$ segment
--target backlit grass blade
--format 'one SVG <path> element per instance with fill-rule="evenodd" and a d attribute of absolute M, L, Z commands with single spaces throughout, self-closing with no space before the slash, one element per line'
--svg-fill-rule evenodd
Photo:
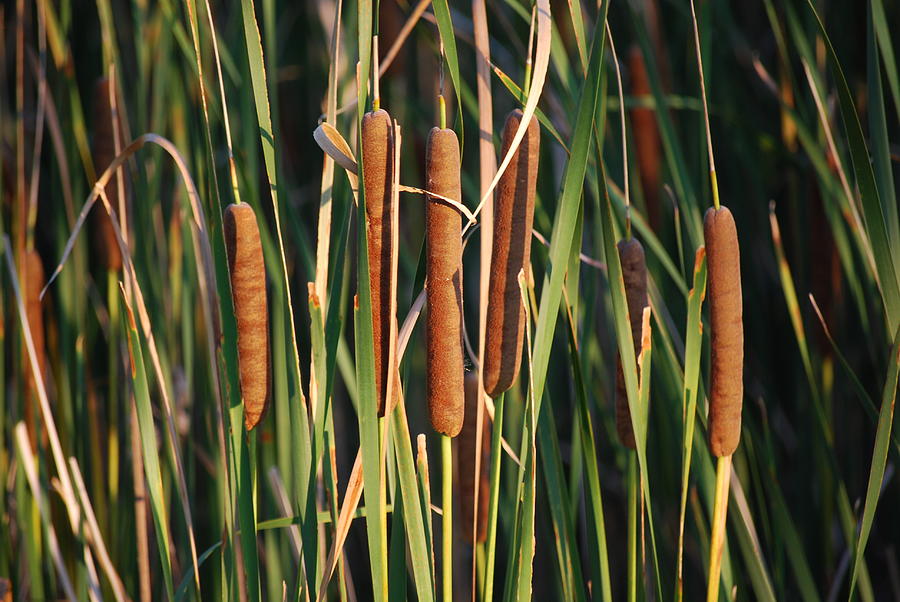
<path fill-rule="evenodd" d="M 171 559 L 169 527 L 158 454 L 158 446 L 140 338 L 132 311 L 123 289 L 121 299 L 126 310 L 123 319 L 128 337 L 128 342 L 131 359 L 131 376 L 133 383 L 134 395 L 141 438 L 141 445 L 147 488 L 149 496 L 166 592 L 169 599 L 174 599 Z"/>
<path fill-rule="evenodd" d="M 682 467 L 676 581 L 676 599 L 680 601 L 683 597 L 683 572 L 684 532 L 694 433 L 697 410 L 697 401 L 699 386 L 699 376 L 703 337 L 702 326 L 702 305 L 705 297 L 707 274 L 705 247 L 699 247 L 695 255 L 693 286 L 688 296 L 688 305 L 684 368 L 682 403 L 683 431 L 682 456 Z"/>
<path fill-rule="evenodd" d="M 860 523 L 858 539 L 855 548 L 853 570 L 850 585 L 849 600 L 853 598 L 859 568 L 871 530 L 875 512 L 881 490 L 887 457 L 890 434 L 893 423 L 893 416 L 898 380 L 900 373 L 900 331 L 897 332 L 891 352 L 876 433 L 864 508 Z"/>
<path fill-rule="evenodd" d="M 897 276 L 896 255 L 900 250 L 891 247 L 881 201 L 863 132 L 853 100 L 853 96 L 845 77 L 839 60 L 825 28 L 812 2 L 808 0 L 810 8 L 814 16 L 827 51 L 838 94 L 839 106 L 848 140 L 852 161 L 861 198 L 865 219 L 865 226 L 871 242 L 874 255 L 877 259 L 876 266 L 879 277 L 879 286 L 884 304 L 888 331 L 894 333 L 900 325 L 900 285 Z"/>

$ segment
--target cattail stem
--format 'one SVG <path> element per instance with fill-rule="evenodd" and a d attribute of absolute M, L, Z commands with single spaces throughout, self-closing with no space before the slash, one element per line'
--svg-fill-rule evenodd
<path fill-rule="evenodd" d="M 638 491 L 638 481 L 636 461 L 636 453 L 632 449 L 628 454 L 627 478 L 628 482 L 628 520 L 627 543 L 627 573 L 628 577 L 627 596 L 628 602 L 637 602 L 637 585 L 638 547 L 637 543 L 638 537 L 638 518 L 639 514 Z"/>
<path fill-rule="evenodd" d="M 732 455 L 718 457 L 716 477 L 715 496 L 709 564 L 709 577 L 707 591 L 707 602 L 717 602 L 720 587 L 721 558 L 724 545 L 725 530 L 731 473 Z"/>
<path fill-rule="evenodd" d="M 453 602 L 452 591 L 452 574 L 453 556 L 452 547 L 453 540 L 452 517 L 452 439 L 447 436 L 441 435 L 442 483 L 442 526 L 443 598 L 444 602 Z"/>
<path fill-rule="evenodd" d="M 718 210 L 720 205 L 716 174 L 712 142 L 704 73 L 700 43 L 698 22 L 696 16 L 694 4 L 694 0 L 691 0 L 691 10 L 695 41 L 695 48 L 698 64 L 699 77 L 700 81 L 704 119 L 708 150 L 710 176 L 714 207 Z"/>
<path fill-rule="evenodd" d="M 109 319 L 108 362 L 108 392 L 118 391 L 119 330 L 118 329 L 121 319 L 119 315 L 119 298 L 117 280 L 117 271 L 107 270 L 107 290 Z M 111 507 L 115 512 L 118 507 L 119 473 L 118 467 L 119 455 L 118 418 L 119 403 L 108 403 L 109 413 L 109 483 Z"/>
<path fill-rule="evenodd" d="M 487 525 L 486 547 L 486 555 L 484 565 L 484 574 L 481 600 L 493 600 L 493 588 L 498 511 L 501 452 L 501 442 L 503 426 L 503 413 L 505 394 L 500 394 L 495 400 L 491 442 L 490 490 Z"/>
<path fill-rule="evenodd" d="M 439 113 L 439 127 L 442 129 L 446 129 L 446 102 L 443 94 L 438 95 Z"/>

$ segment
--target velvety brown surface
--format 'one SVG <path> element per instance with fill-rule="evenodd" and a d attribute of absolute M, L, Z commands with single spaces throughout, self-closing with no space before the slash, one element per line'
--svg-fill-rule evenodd
<path fill-rule="evenodd" d="M 475 489 L 475 474 L 478 397 L 478 378 L 476 372 L 466 372 L 465 377 L 465 419 L 457 441 L 458 480 L 460 495 L 460 527 L 465 541 L 473 545 L 473 532 Z M 486 540 L 488 505 L 489 501 L 489 472 L 491 431 L 486 411 L 482 412 L 482 422 L 481 462 L 478 475 L 478 511 L 475 535 L 475 541 L 482 542 Z"/>
<path fill-rule="evenodd" d="M 743 392 L 743 351 L 742 296 L 740 269 L 740 253 L 735 223 L 731 212 L 722 205 L 718 211 L 711 207 L 704 216 L 704 234 L 708 265 L 711 342 L 711 373 L 709 419 L 709 436 L 711 451 L 718 457 L 732 455 L 740 441 Z"/>
<path fill-rule="evenodd" d="M 656 116 L 653 109 L 645 107 L 636 107 L 630 110 L 630 117 L 634 140 L 639 175 L 648 218 L 652 228 L 657 231 L 661 225 L 660 191 L 661 187 L 661 145 Z M 636 97 L 652 98 L 652 93 L 644 59 L 639 47 L 635 45 L 631 48 L 628 61 L 632 95 Z"/>
<path fill-rule="evenodd" d="M 390 115 L 384 109 L 364 114 L 362 125 L 362 150 L 364 165 L 364 175 L 363 182 L 366 206 L 369 268 L 372 310 L 375 369 L 378 414 L 382 417 L 385 413 L 385 401 L 387 397 L 388 367 L 390 360 L 392 249 L 392 234 L 393 214 L 391 196 L 393 176 L 393 134 Z M 398 399 L 396 385 L 391 395 L 390 410 L 396 405 Z"/>
<path fill-rule="evenodd" d="M 484 367 L 484 385 L 487 393 L 494 399 L 511 387 L 518 373 L 523 343 L 525 316 L 517 274 L 529 265 L 536 184 L 540 144 L 540 129 L 537 119 L 532 118 L 523 140 L 497 186 L 494 209 L 494 227 L 487 316 Z M 509 114 L 504 127 L 501 158 L 508 152 L 523 115 L 517 108 Z"/>
<path fill-rule="evenodd" d="M 46 375 L 46 349 L 44 325 L 40 293 L 46 282 L 44 269 L 40 255 L 36 250 L 32 249 L 25 254 L 23 275 L 23 297 L 25 305 L 27 319 L 41 376 Z M 25 420 L 30 440 L 33 446 L 36 444 L 36 429 L 35 418 L 39 396 L 35 376 L 32 371 L 27 349 L 23 344 L 22 350 L 26 368 L 28 397 L 25 404 Z"/>
<path fill-rule="evenodd" d="M 458 434 L 462 426 L 464 415 L 464 396 L 462 272 L 461 217 L 457 210 L 440 199 L 426 195 L 426 277 L 427 305 L 426 339 L 427 345 L 426 376 L 426 393 L 432 427 L 441 434 L 452 437 Z M 426 153 L 426 186 L 427 190 L 461 202 L 460 159 L 458 140 L 453 130 L 433 128 L 429 135 Z"/>
<path fill-rule="evenodd" d="M 93 104 L 93 137 L 92 154 L 95 172 L 98 178 L 116 157 L 112 110 L 109 98 L 110 90 L 109 79 L 105 77 L 98 80 L 95 86 Z M 92 248 L 99 262 L 108 270 L 117 271 L 121 268 L 122 262 L 121 254 L 109 216 L 99 199 L 91 212 Z M 106 195 L 112 207 L 119 213 L 119 193 L 118 178 L 114 175 L 108 182 L 105 188 Z M 124 146 L 121 125 L 119 131 L 120 150 Z"/>
<path fill-rule="evenodd" d="M 647 273 L 644 250 L 640 242 L 634 238 L 618 242 L 617 247 L 623 272 L 623 277 L 635 355 L 636 359 L 641 352 L 642 338 L 642 325 L 643 309 L 648 305 L 647 284 Z M 622 444 L 630 448 L 635 449 L 635 442 L 621 360 L 617 354 L 616 403 L 616 424 L 618 436 Z"/>
<path fill-rule="evenodd" d="M 246 203 L 228 205 L 224 213 L 223 220 L 225 240 L 228 257 L 235 317 L 237 324 L 241 391 L 244 403 L 245 424 L 248 431 L 255 427 L 261 419 L 267 407 L 270 375 L 268 332 L 268 316 L 265 269 L 258 227 L 253 209 Z"/>

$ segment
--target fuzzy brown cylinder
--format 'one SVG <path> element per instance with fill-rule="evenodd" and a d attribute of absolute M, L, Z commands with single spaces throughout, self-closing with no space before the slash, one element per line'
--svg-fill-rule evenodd
<path fill-rule="evenodd" d="M 617 248 L 622 269 L 632 337 L 636 359 L 641 353 L 643 310 L 648 306 L 647 283 L 647 272 L 644 249 L 636 238 L 619 241 Z M 622 365 L 621 357 L 617 355 L 616 402 L 616 421 L 617 433 L 621 443 L 631 449 L 635 449 L 635 442 Z"/>
<path fill-rule="evenodd" d="M 743 392 L 743 353 L 742 295 L 740 269 L 740 253 L 735 222 L 729 209 L 723 206 L 718 211 L 711 207 L 704 216 L 704 234 L 708 265 L 709 283 L 709 299 L 711 314 L 711 377 L 709 407 L 709 437 L 711 450 L 715 456 L 720 457 L 732 455 L 740 441 Z"/>
<path fill-rule="evenodd" d="M 426 392 L 431 423 L 435 431 L 454 438 L 460 431 L 464 416 L 464 386 L 461 217 L 457 210 L 439 198 L 426 194 L 426 275 L 427 325 Z M 460 157 L 458 141 L 454 130 L 435 128 L 430 131 L 426 151 L 426 168 L 427 190 L 461 202 Z"/>
<path fill-rule="evenodd" d="M 652 228 L 656 230 L 661 226 L 660 190 L 661 186 L 661 145 L 656 116 L 653 109 L 642 107 L 636 107 L 630 110 L 630 115 L 635 143 L 635 151 L 640 179 L 648 220 Z M 634 45 L 629 52 L 629 67 L 632 95 L 636 97 L 651 97 L 652 91 L 643 56 L 639 47 Z"/>
<path fill-rule="evenodd" d="M 94 91 L 93 108 L 93 121 L 94 133 L 92 153 L 94 166 L 98 178 L 116 157 L 112 107 L 110 101 L 110 80 L 104 77 L 97 81 Z M 122 265 L 121 253 L 109 215 L 98 198 L 97 206 L 91 211 L 92 247 L 97 259 L 107 270 L 118 271 Z M 106 195 L 115 212 L 119 213 L 119 186 L 116 177 L 111 177 L 105 188 Z M 122 127 L 118 125 L 120 148 L 122 147 Z M 116 117 L 121 125 L 121 118 Z"/>
<path fill-rule="evenodd" d="M 494 399 L 511 387 L 518 374 L 523 344 L 524 327 L 526 318 L 518 278 L 519 271 L 529 267 L 534 208 L 534 204 L 540 145 L 540 129 L 537 119 L 532 118 L 520 145 L 498 183 L 495 196 L 493 240 L 486 325 L 485 355 L 483 372 L 485 391 Z M 516 109 L 509 114 L 504 125 L 501 158 L 508 152 L 523 115 L 521 110 Z"/>
<path fill-rule="evenodd" d="M 241 388 L 244 405 L 244 417 L 247 430 L 253 429 L 260 421 L 268 405 L 270 370 L 268 335 L 268 316 L 265 269 L 259 231 L 254 211 L 247 203 L 229 205 L 224 212 L 223 221 L 225 241 L 228 257 L 234 312 L 237 324 L 239 364 Z"/>
<path fill-rule="evenodd" d="M 490 426 L 486 412 L 482 412 L 482 426 L 481 458 L 478 476 L 478 493 L 477 524 L 475 520 L 475 489 L 476 479 L 475 466 L 477 445 L 478 377 L 476 372 L 467 372 L 465 376 L 465 416 L 463 426 L 457 441 L 457 460 L 460 497 L 461 527 L 464 540 L 470 544 L 486 540 L 489 496 Z M 473 523 L 475 531 L 473 540 Z"/>
<path fill-rule="evenodd" d="M 394 149 L 393 132 L 390 115 L 384 109 L 364 114 L 362 125 L 362 152 L 364 164 L 363 182 L 366 208 L 369 270 L 371 295 L 376 388 L 378 415 L 385 416 L 390 357 L 392 269 L 393 229 L 393 212 L 392 197 Z M 390 410 L 397 404 L 397 383 L 391 393 Z"/>
<path fill-rule="evenodd" d="M 46 354 L 45 333 L 40 294 L 46 282 L 44 269 L 40 255 L 36 250 L 32 249 L 25 253 L 23 271 L 23 293 L 27 320 L 33 343 L 40 374 L 39 378 L 43 379 L 47 372 L 46 367 Z M 37 442 L 35 416 L 39 398 L 37 379 L 33 373 L 27 348 L 23 345 L 25 371 L 27 376 L 26 381 L 27 395 L 24 411 L 26 426 L 33 449 Z"/>

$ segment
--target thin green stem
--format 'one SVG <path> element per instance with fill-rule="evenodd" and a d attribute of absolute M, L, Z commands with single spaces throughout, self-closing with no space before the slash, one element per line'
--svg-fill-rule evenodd
<path fill-rule="evenodd" d="M 700 43 L 698 22 L 696 16 L 694 4 L 694 0 L 691 0 L 691 10 L 695 41 L 695 45 L 701 89 L 704 119 L 708 149 L 710 177 L 714 207 L 718 211 L 720 206 L 716 174 L 712 143 L 707 99 L 704 73 Z"/>
<path fill-rule="evenodd" d="M 453 562 L 452 551 L 453 536 L 452 527 L 452 438 L 441 435 L 442 483 L 442 546 L 443 552 L 442 556 L 443 566 L 443 601 L 452 602 L 452 566 Z"/>
<path fill-rule="evenodd" d="M 441 129 L 446 129 L 446 103 L 443 94 L 438 95 L 439 111 L 439 125 Z"/>
<path fill-rule="evenodd" d="M 495 401 L 491 444 L 490 490 L 487 527 L 485 547 L 486 551 L 484 566 L 484 585 L 482 589 L 481 600 L 493 600 L 494 567 L 495 563 L 497 524 L 501 459 L 501 442 L 503 426 L 503 411 L 505 394 L 501 394 Z"/>
<path fill-rule="evenodd" d="M 638 518 L 638 482 L 636 466 L 636 453 L 629 450 L 628 455 L 627 477 L 628 483 L 628 520 L 627 543 L 627 602 L 637 602 L 637 568 L 638 552 L 637 548 Z"/>
<path fill-rule="evenodd" d="M 713 519 L 709 563 L 709 569 L 707 593 L 707 602 L 717 602 L 720 586 L 721 559 L 724 542 L 729 488 L 730 484 L 732 455 L 718 458 Z"/>

